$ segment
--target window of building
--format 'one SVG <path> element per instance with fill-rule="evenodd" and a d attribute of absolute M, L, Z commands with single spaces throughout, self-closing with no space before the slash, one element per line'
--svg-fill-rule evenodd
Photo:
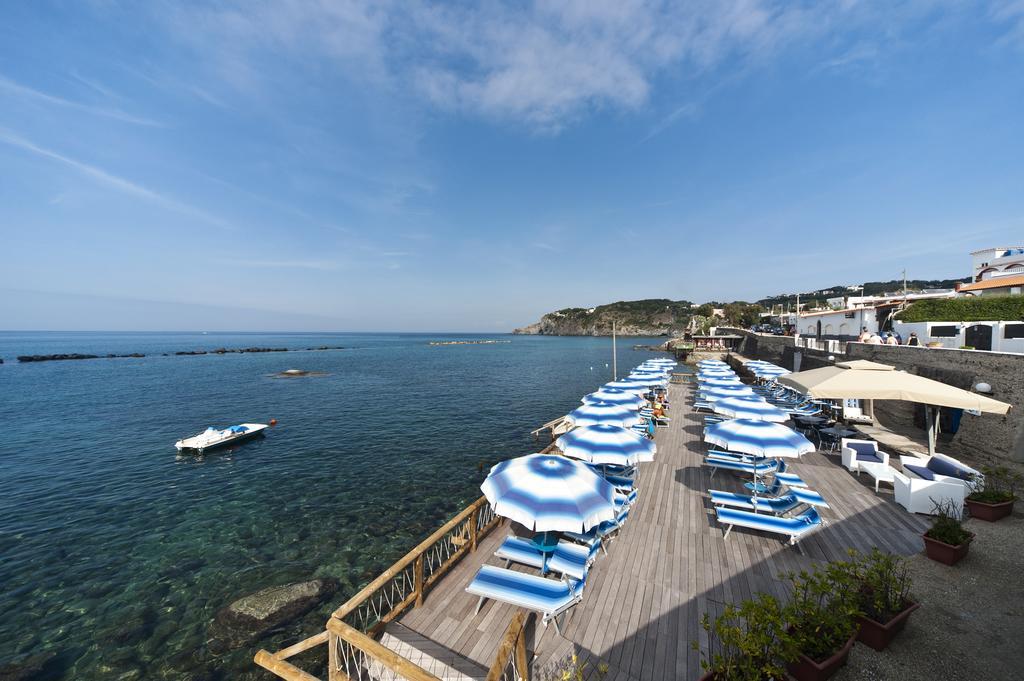
<path fill-rule="evenodd" d="M 1004 339 L 1009 339 L 1024 338 L 1024 323 L 1016 323 L 1012 324 L 1005 324 L 1003 334 Z"/>
<path fill-rule="evenodd" d="M 958 328 L 954 325 L 950 325 L 946 326 L 930 326 L 929 333 L 931 337 L 956 337 L 958 334 Z"/>

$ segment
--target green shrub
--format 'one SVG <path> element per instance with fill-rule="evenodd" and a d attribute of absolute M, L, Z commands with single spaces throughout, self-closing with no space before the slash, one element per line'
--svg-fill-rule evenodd
<path fill-rule="evenodd" d="M 983 468 L 984 480 L 984 489 L 969 494 L 968 498 L 972 500 L 990 504 L 1002 503 L 1016 500 L 1015 492 L 1017 485 L 1021 483 L 1022 476 L 1006 467 L 1001 466 Z"/>
<path fill-rule="evenodd" d="M 785 575 L 793 585 L 792 597 L 786 608 L 786 615 L 795 644 L 800 653 L 820 663 L 835 654 L 852 636 L 858 625 L 856 619 L 861 613 L 859 608 L 860 584 L 854 575 L 849 562 L 835 561 L 824 565 L 815 565 L 812 570 Z"/>
<path fill-rule="evenodd" d="M 905 322 L 928 322 L 1015 321 L 1024 320 L 1024 296 L 983 296 L 920 300 L 912 303 L 904 310 L 896 315 L 899 320 Z"/>
<path fill-rule="evenodd" d="M 912 599 L 910 594 L 911 580 L 906 560 L 902 557 L 880 551 L 875 547 L 869 554 L 863 555 L 852 549 L 849 551 L 851 572 L 860 584 L 858 592 L 860 610 L 867 617 L 884 625 L 906 608 Z"/>
<path fill-rule="evenodd" d="M 709 635 L 710 650 L 706 656 L 702 656 L 701 665 L 704 670 L 714 672 L 716 681 L 759 681 L 785 678 L 785 663 L 797 659 L 793 638 L 788 634 L 784 608 L 773 596 L 761 593 L 753 600 L 744 600 L 739 607 L 728 604 L 721 615 L 712 622 L 707 612 L 702 616 L 701 626 Z M 697 642 L 693 642 L 694 650 L 699 647 Z"/>
<path fill-rule="evenodd" d="M 963 528 L 961 517 L 951 499 L 943 501 L 933 501 L 934 508 L 932 526 L 925 534 L 930 538 L 952 546 L 958 546 L 971 540 L 972 534 Z"/>

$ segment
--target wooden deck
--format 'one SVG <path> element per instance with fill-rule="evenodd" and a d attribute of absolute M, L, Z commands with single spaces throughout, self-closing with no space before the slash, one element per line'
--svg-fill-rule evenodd
<path fill-rule="evenodd" d="M 801 542 L 804 555 L 776 538 L 736 527 L 726 542 L 705 494 L 711 481 L 715 489 L 742 490 L 737 479 L 721 471 L 709 482 L 709 472 L 700 465 L 706 447 L 701 441 L 702 417 L 690 410 L 690 385 L 670 385 L 672 426 L 657 430 L 658 460 L 640 466 L 638 500 L 625 527 L 591 569 L 583 602 L 571 610 L 562 625 L 562 637 L 532 620 L 527 642 L 536 655 L 533 678 L 542 678 L 574 652 L 586 663 L 586 678 L 620 681 L 698 678 L 700 654 L 690 646 L 695 639 L 703 644 L 699 616 L 764 591 L 786 597 L 779 573 L 806 567 L 812 561 L 844 558 L 848 547 L 867 550 L 874 546 L 896 553 L 911 554 L 922 550 L 920 534 L 927 526 L 926 519 L 909 514 L 893 503 L 891 488 L 884 486 L 876 496 L 866 475 L 862 481 L 839 465 L 838 455 L 810 454 L 791 468 L 829 501 L 831 508 L 822 511 L 828 526 Z M 400 618 L 406 637 L 423 636 L 437 649 L 464 657 L 483 668 L 489 666 L 514 609 L 489 600 L 475 616 L 476 598 L 463 591 L 482 562 L 503 565 L 492 554 L 508 531 L 500 525 L 428 595 L 424 603 Z M 416 651 L 406 648 L 402 653 L 416 661 Z M 597 672 L 606 663 L 607 673 Z"/>

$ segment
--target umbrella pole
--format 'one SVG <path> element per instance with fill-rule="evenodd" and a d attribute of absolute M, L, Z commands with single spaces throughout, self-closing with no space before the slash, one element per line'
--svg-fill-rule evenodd
<path fill-rule="evenodd" d="M 618 380 L 617 373 L 617 361 L 616 338 L 616 323 L 613 319 L 612 326 L 612 337 L 613 359 L 613 380 Z"/>
<path fill-rule="evenodd" d="M 926 412 L 928 431 L 928 453 L 930 457 L 935 455 L 937 436 L 939 427 L 940 411 L 937 407 L 926 406 Z"/>

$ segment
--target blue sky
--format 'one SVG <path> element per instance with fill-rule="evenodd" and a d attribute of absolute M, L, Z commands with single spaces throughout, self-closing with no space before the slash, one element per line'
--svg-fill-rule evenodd
<path fill-rule="evenodd" d="M 557 308 L 649 297 L 730 300 L 879 279 L 965 276 L 970 250 L 1024 241 L 1024 7 L 1022 0 L 781 2 L 758 0 L 662 3 L 592 0 L 526 3 L 311 2 L 126 3 L 5 2 L 0 12 L 0 329 L 419 330 L 505 331 Z"/>

